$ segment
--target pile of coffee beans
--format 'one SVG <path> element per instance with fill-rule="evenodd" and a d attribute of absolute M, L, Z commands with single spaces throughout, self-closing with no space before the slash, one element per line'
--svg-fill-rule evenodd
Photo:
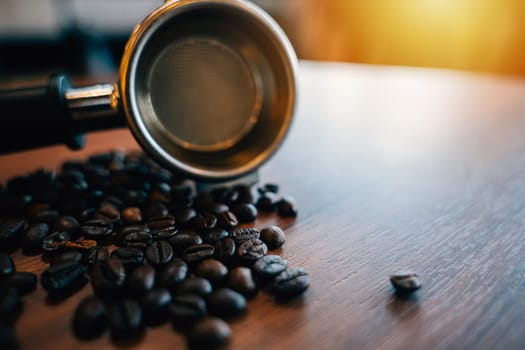
<path fill-rule="evenodd" d="M 186 337 L 189 347 L 209 349 L 226 344 L 231 336 L 229 321 L 247 312 L 249 300 L 255 297 L 259 291 L 270 293 L 279 299 L 295 298 L 309 288 L 310 278 L 307 272 L 300 268 L 289 267 L 286 259 L 271 251 L 285 244 L 285 234 L 279 226 L 256 228 L 252 224 L 261 212 L 271 212 L 284 217 L 297 216 L 297 207 L 292 197 L 280 195 L 277 184 L 254 185 L 216 186 L 199 191 L 195 182 L 167 171 L 143 154 L 112 151 L 93 155 L 84 161 L 66 161 L 57 172 L 43 169 L 13 178 L 0 188 L 0 275 L 0 349 L 16 348 L 17 341 L 14 323 L 21 311 L 23 296 L 37 288 L 37 278 L 50 299 L 60 301 L 89 284 L 93 292 L 80 302 L 71 318 L 73 333 L 80 339 L 94 339 L 108 332 L 116 342 L 139 339 L 148 328 L 169 322 Z M 9 254 L 20 249 L 24 255 L 40 254 L 47 267 L 41 275 L 17 271 Z"/>

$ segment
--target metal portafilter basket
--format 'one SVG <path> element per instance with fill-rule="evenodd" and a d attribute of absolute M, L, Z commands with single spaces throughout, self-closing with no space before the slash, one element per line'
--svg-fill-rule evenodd
<path fill-rule="evenodd" d="M 232 180 L 252 173 L 275 153 L 290 128 L 295 107 L 297 58 L 285 34 L 270 16 L 254 4 L 241 0 L 182 0 L 166 2 L 147 16 L 133 31 L 126 45 L 120 66 L 118 83 L 73 88 L 66 76 L 58 74 L 51 77 L 48 85 L 0 92 L 0 105 L 4 120 L 0 133 L 0 152 L 4 153 L 61 143 L 65 143 L 72 149 L 82 148 L 84 132 L 128 126 L 137 141 L 148 155 L 167 168 L 194 178 L 211 182 Z"/>

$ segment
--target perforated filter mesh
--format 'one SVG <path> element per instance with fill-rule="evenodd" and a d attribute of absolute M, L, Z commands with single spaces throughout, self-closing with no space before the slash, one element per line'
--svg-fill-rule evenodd
<path fill-rule="evenodd" d="M 184 148 L 202 151 L 214 151 L 230 147 L 246 134 L 256 122 L 262 99 L 261 92 L 256 83 L 256 78 L 242 57 L 224 44 L 212 38 L 187 37 L 174 42 L 162 51 L 151 67 L 148 86 L 150 92 L 152 107 L 160 124 L 170 138 Z"/>

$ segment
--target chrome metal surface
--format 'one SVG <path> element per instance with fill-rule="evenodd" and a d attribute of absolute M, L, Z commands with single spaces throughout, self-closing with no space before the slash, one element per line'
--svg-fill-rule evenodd
<path fill-rule="evenodd" d="M 102 115 L 115 114 L 118 109 L 118 89 L 115 84 L 99 84 L 97 85 L 68 89 L 65 94 L 66 104 L 71 115 L 74 120 L 80 120 L 86 118 L 92 118 L 93 115 Z"/>

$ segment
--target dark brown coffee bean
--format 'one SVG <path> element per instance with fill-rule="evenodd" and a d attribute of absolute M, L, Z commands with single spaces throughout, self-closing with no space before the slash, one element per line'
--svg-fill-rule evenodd
<path fill-rule="evenodd" d="M 192 208 L 186 207 L 185 207 L 177 209 L 174 213 L 175 221 L 179 227 L 186 227 L 197 214 L 197 212 Z"/>
<path fill-rule="evenodd" d="M 252 238 L 244 241 L 238 246 L 237 251 L 237 256 L 243 263 L 248 265 L 253 264 L 257 260 L 261 258 L 267 254 L 267 246 L 262 241 L 258 239 Z"/>
<path fill-rule="evenodd" d="M 200 213 L 195 216 L 190 222 L 190 226 L 196 230 L 196 231 L 201 232 L 211 229 L 215 227 L 217 222 L 217 218 L 215 214 L 207 212 L 203 212 L 205 213 Z"/>
<path fill-rule="evenodd" d="M 232 211 L 227 210 L 216 214 L 217 220 L 216 226 L 222 228 L 229 229 L 234 227 L 238 225 L 239 221 L 235 215 Z"/>
<path fill-rule="evenodd" d="M 68 215 L 62 215 L 57 218 L 54 223 L 53 227 L 55 231 L 64 231 L 68 232 L 73 235 L 77 233 L 78 232 L 80 227 L 80 223 L 78 221 L 74 216 Z"/>
<path fill-rule="evenodd" d="M 24 220 L 17 219 L 6 217 L 0 217 L 0 244 L 5 244 L 14 240 L 21 234 L 24 227 Z"/>
<path fill-rule="evenodd" d="M 17 272 L 5 278 L 3 282 L 4 286 L 9 287 L 15 288 L 21 296 L 28 294 L 32 292 L 36 289 L 37 285 L 37 277 L 34 273 L 28 272 Z"/>
<path fill-rule="evenodd" d="M 191 294 L 195 294 L 200 296 L 205 297 L 211 293 L 213 289 L 211 283 L 207 279 L 199 277 L 192 277 L 185 280 L 177 286 L 174 293 L 177 295 Z"/>
<path fill-rule="evenodd" d="M 219 228 L 215 228 L 208 231 L 202 233 L 201 236 L 204 242 L 210 244 L 214 245 L 217 242 L 229 236 L 229 232 L 227 230 Z"/>
<path fill-rule="evenodd" d="M 137 267 L 133 270 L 129 276 L 127 283 L 127 290 L 131 295 L 140 296 L 145 294 L 149 291 L 153 289 L 155 282 L 155 270 L 152 266 L 147 264 L 144 264 Z"/>
<path fill-rule="evenodd" d="M 242 315 L 246 310 L 246 298 L 239 293 L 231 289 L 227 288 L 221 288 L 214 291 L 208 296 L 207 300 L 207 304 L 209 313 L 215 316 L 219 317 L 223 319 L 229 319 Z"/>
<path fill-rule="evenodd" d="M 147 259 L 150 264 L 156 267 L 165 265 L 170 262 L 173 258 L 173 248 L 168 242 L 164 241 L 156 241 L 146 249 L 146 253 L 145 254 Z"/>
<path fill-rule="evenodd" d="M 159 275 L 158 282 L 159 286 L 166 288 L 172 291 L 183 281 L 185 280 L 188 274 L 188 267 L 186 263 L 182 259 L 176 258 L 165 266 L 162 270 Z"/>
<path fill-rule="evenodd" d="M 0 282 L 8 276 L 9 276 L 16 272 L 15 266 L 12 259 L 9 255 L 4 253 L 0 253 Z"/>
<path fill-rule="evenodd" d="M 276 249 L 282 246 L 285 242 L 285 236 L 284 231 L 279 227 L 274 225 L 262 229 L 260 233 L 260 238 L 271 250 Z"/>
<path fill-rule="evenodd" d="M 232 209 L 232 211 L 235 215 L 238 220 L 239 223 L 246 223 L 253 222 L 256 218 L 258 213 L 257 209 L 254 204 L 248 203 L 242 203 L 235 205 Z"/>
<path fill-rule="evenodd" d="M 152 217 L 159 216 L 168 215 L 169 211 L 165 203 L 154 201 L 153 202 L 149 202 L 145 204 L 142 210 L 143 217 L 147 220 Z"/>
<path fill-rule="evenodd" d="M 82 223 L 80 229 L 81 234 L 88 238 L 92 239 L 99 240 L 107 239 L 113 232 L 113 224 L 102 219 L 92 219 Z"/>
<path fill-rule="evenodd" d="M 177 229 L 173 226 L 162 229 L 160 229 L 152 230 L 151 233 L 153 240 L 167 240 L 177 234 Z"/>
<path fill-rule="evenodd" d="M 76 263 L 63 263 L 61 264 L 53 265 L 43 272 L 41 276 L 41 285 L 49 294 L 62 294 L 74 291 L 83 285 L 86 281 L 84 277 L 88 269 L 84 265 Z"/>
<path fill-rule="evenodd" d="M 277 211 L 280 216 L 287 217 L 296 217 L 298 213 L 297 207 L 295 201 L 292 197 L 288 196 L 286 196 L 277 201 L 276 205 Z"/>
<path fill-rule="evenodd" d="M 144 252 L 140 249 L 128 247 L 120 247 L 112 251 L 111 256 L 115 256 L 120 259 L 123 264 L 126 268 L 132 268 L 137 266 L 141 264 L 144 260 Z"/>
<path fill-rule="evenodd" d="M 120 212 L 116 205 L 106 202 L 102 202 L 104 203 L 101 203 L 94 215 L 94 219 L 98 219 L 112 224 L 117 223 L 120 219 Z"/>
<path fill-rule="evenodd" d="M 256 284 L 253 278 L 252 273 L 250 269 L 245 267 L 235 267 L 229 271 L 227 278 L 227 287 L 241 294 L 246 298 L 250 298 L 254 297 L 257 293 L 258 289 Z"/>
<path fill-rule="evenodd" d="M 20 296 L 18 292 L 15 288 L 10 288 L 3 285 L 0 289 L 0 320 L 14 320 L 19 316 L 22 309 L 22 301 Z"/>
<path fill-rule="evenodd" d="M 108 247 L 104 246 L 99 246 L 89 249 L 86 255 L 86 263 L 91 266 L 92 266 L 98 263 L 104 263 L 108 261 L 110 254 Z"/>
<path fill-rule="evenodd" d="M 48 224 L 51 225 L 57 220 L 60 215 L 59 211 L 55 209 L 44 209 L 46 210 L 41 210 L 35 213 L 29 217 L 29 221 L 32 222 L 43 222 Z"/>
<path fill-rule="evenodd" d="M 108 325 L 108 319 L 107 310 L 102 300 L 93 295 L 89 295 L 82 300 L 75 309 L 72 322 L 72 327 L 75 335 L 81 339 L 90 339 L 98 337 L 104 333 Z"/>
<path fill-rule="evenodd" d="M 285 259 L 277 255 L 267 255 L 262 257 L 255 262 L 252 267 L 254 272 L 258 277 L 265 278 L 270 278 L 276 276 L 288 268 L 288 261 Z"/>
<path fill-rule="evenodd" d="M 169 317 L 169 309 L 172 299 L 170 292 L 166 289 L 161 288 L 157 288 L 150 291 L 140 299 L 145 323 L 151 326 L 156 326 L 164 323 Z"/>
<path fill-rule="evenodd" d="M 390 281 L 392 285 L 396 290 L 397 292 L 402 293 L 410 293 L 420 288 L 422 284 L 416 273 L 406 270 L 400 270 L 389 277 Z"/>
<path fill-rule="evenodd" d="M 23 231 L 22 236 L 22 241 L 24 252 L 33 253 L 40 251 L 42 248 L 42 241 L 49 235 L 50 231 L 50 226 L 47 224 L 42 222 L 40 223 L 35 223 L 31 224 Z"/>
<path fill-rule="evenodd" d="M 209 203 L 205 208 L 204 210 L 207 212 L 213 213 L 213 214 L 217 215 L 221 213 L 225 212 L 229 210 L 229 208 L 226 204 L 214 201 L 214 202 Z"/>
<path fill-rule="evenodd" d="M 205 259 L 213 256 L 215 250 L 214 246 L 209 244 L 204 243 L 202 244 L 198 244 L 187 247 L 182 253 L 182 257 L 186 262 L 191 263 L 196 263 Z"/>
<path fill-rule="evenodd" d="M 127 277 L 125 268 L 120 259 L 111 256 L 106 262 L 99 262 L 94 265 L 90 273 L 92 286 L 96 295 L 106 296 L 116 295 L 121 292 Z"/>
<path fill-rule="evenodd" d="M 263 185 L 265 186 L 260 187 L 257 189 L 259 193 L 263 194 L 268 193 L 272 193 L 277 194 L 279 190 L 279 185 L 274 183 L 267 183 Z"/>
<path fill-rule="evenodd" d="M 174 216 L 170 215 L 160 215 L 162 216 L 157 216 L 151 217 L 148 221 L 148 227 L 153 231 L 158 230 L 162 230 L 166 229 L 173 228 L 175 224 L 175 220 Z"/>
<path fill-rule="evenodd" d="M 205 278 L 209 281 L 214 285 L 220 284 L 224 279 L 228 273 L 227 267 L 218 260 L 209 258 L 201 261 L 196 265 L 193 271 L 197 276 Z"/>
<path fill-rule="evenodd" d="M 276 194 L 271 192 L 269 192 L 262 194 L 258 199 L 255 206 L 259 209 L 257 210 L 269 212 L 276 210 L 276 204 L 278 199 Z"/>
<path fill-rule="evenodd" d="M 290 298 L 295 297 L 304 292 L 310 285 L 310 277 L 308 273 L 304 270 L 300 268 L 292 268 L 284 271 L 277 275 L 274 280 L 272 286 L 271 290 L 274 295 L 278 298 L 286 299 Z"/>
<path fill-rule="evenodd" d="M 57 231 L 59 232 L 54 232 L 44 238 L 42 242 L 42 249 L 46 252 L 56 252 L 61 250 L 65 248 L 66 242 L 70 241 L 71 237 L 69 233 L 65 231 Z"/>
<path fill-rule="evenodd" d="M 53 257 L 51 261 L 51 266 L 60 264 L 65 263 L 83 263 L 84 259 L 84 255 L 82 252 L 75 250 L 70 250 L 61 253 Z"/>
<path fill-rule="evenodd" d="M 112 338 L 118 341 L 134 339 L 139 337 L 143 329 L 143 313 L 140 305 L 137 301 L 130 299 L 126 299 L 122 300 L 119 300 L 112 304 L 108 308 L 108 319 Z"/>
<path fill-rule="evenodd" d="M 203 297 L 195 294 L 183 294 L 174 296 L 172 300 L 172 304 L 169 307 L 169 312 L 172 322 L 176 325 L 184 328 L 203 318 L 206 314 L 206 303 Z"/>
<path fill-rule="evenodd" d="M 215 249 L 214 253 L 214 257 L 218 260 L 228 265 L 232 262 L 235 255 L 236 245 L 233 239 L 227 237 L 215 243 L 214 247 Z"/>
<path fill-rule="evenodd" d="M 202 244 L 203 241 L 200 235 L 193 231 L 189 230 L 182 230 L 177 232 L 177 234 L 173 236 L 168 239 L 169 242 L 173 247 L 176 254 L 179 255 L 183 252 L 183 250 L 192 245 Z"/>
<path fill-rule="evenodd" d="M 136 207 L 126 207 L 121 211 L 121 215 L 124 221 L 128 224 L 133 224 L 140 223 L 142 220 L 142 214 L 140 208 Z"/>
<path fill-rule="evenodd" d="M 239 244 L 246 240 L 253 239 L 258 239 L 260 236 L 260 232 L 258 229 L 254 228 L 238 228 L 233 230 L 230 236 L 237 244 Z"/>
<path fill-rule="evenodd" d="M 231 330 L 227 323 L 219 318 L 209 317 L 197 322 L 192 328 L 188 334 L 187 339 L 189 348 L 193 350 L 202 350 L 217 349 L 225 346 L 230 341 L 231 335 Z"/>
<path fill-rule="evenodd" d="M 238 192 L 238 197 L 236 201 L 236 203 L 240 204 L 241 203 L 249 203 L 253 204 L 255 202 L 255 198 L 252 187 L 248 185 L 240 184 L 241 185 L 237 185 L 233 188 Z"/>

